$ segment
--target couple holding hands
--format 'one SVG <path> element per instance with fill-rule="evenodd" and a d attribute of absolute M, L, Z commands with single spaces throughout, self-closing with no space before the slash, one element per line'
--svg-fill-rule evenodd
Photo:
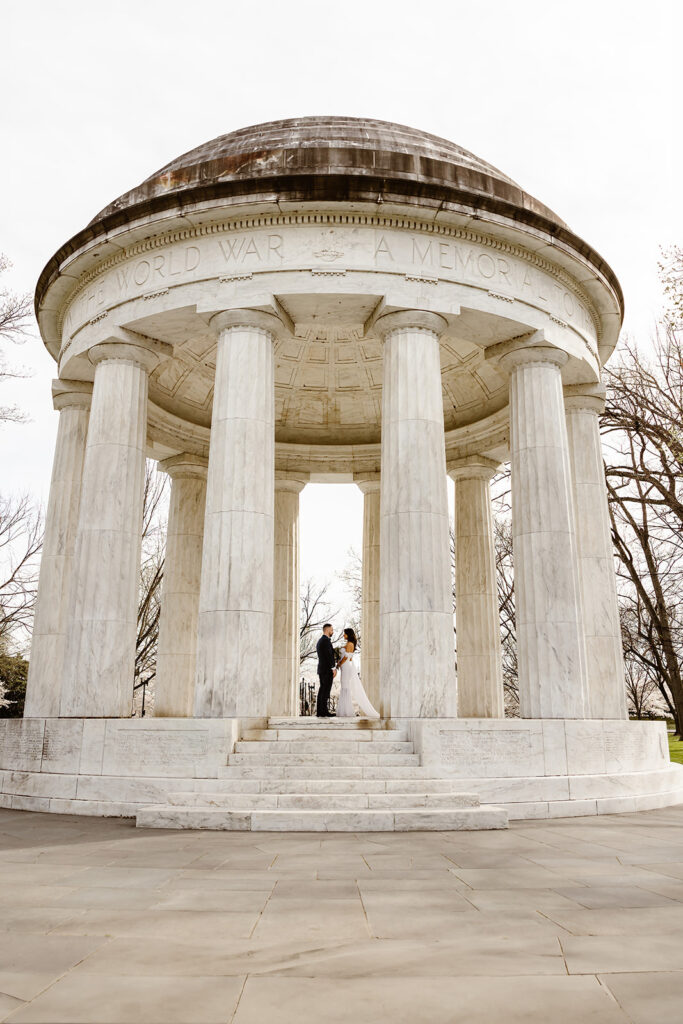
<path fill-rule="evenodd" d="M 361 682 L 354 659 L 357 647 L 355 631 L 349 627 L 343 630 L 344 643 L 337 664 L 337 655 L 332 643 L 333 626 L 327 622 L 323 627 L 322 635 L 317 644 L 319 686 L 316 714 L 318 718 L 336 717 L 329 712 L 328 705 L 332 684 L 339 667 L 341 674 L 341 689 L 337 707 L 337 718 L 354 718 L 356 714 L 356 706 L 361 717 L 379 719 L 379 714 L 369 700 Z"/>

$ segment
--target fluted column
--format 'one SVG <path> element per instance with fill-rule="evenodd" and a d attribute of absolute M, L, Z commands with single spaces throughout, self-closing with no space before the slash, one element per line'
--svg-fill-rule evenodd
<path fill-rule="evenodd" d="M 528 347 L 514 350 L 501 357 L 501 365 L 510 371 L 510 409 L 512 489 L 512 519 L 520 706 L 522 718 L 585 718 L 585 659 L 572 485 L 560 368 L 569 358 L 562 351 L 548 347 Z"/>
<path fill-rule="evenodd" d="M 490 488 L 490 481 L 499 468 L 497 462 L 477 456 L 464 458 L 449 464 L 448 471 L 455 483 L 455 575 L 457 646 L 458 717 L 484 717 L 503 718 L 504 712 L 501 643 Z"/>
<path fill-rule="evenodd" d="M 361 637 L 361 664 L 363 685 L 372 705 L 378 708 L 380 703 L 380 676 L 379 672 L 380 654 L 379 628 L 380 589 L 380 474 L 356 474 L 354 478 L 364 497 L 362 564 Z"/>
<path fill-rule="evenodd" d="M 299 528 L 299 496 L 305 485 L 305 481 L 294 479 L 281 472 L 275 471 L 274 525 L 273 683 L 271 702 L 271 714 L 289 716 L 298 714 L 298 687 L 300 663 Z"/>
<path fill-rule="evenodd" d="M 90 717 L 127 717 L 131 711 L 136 636 L 147 419 L 148 373 L 158 363 L 158 355 L 145 347 L 117 342 L 98 345 L 88 353 L 96 366 L 91 411 L 88 431 L 73 572 L 73 589 L 61 705 L 61 716 Z"/>
<path fill-rule="evenodd" d="M 196 717 L 260 717 L 269 714 L 272 678 L 274 459 L 274 396 L 273 343 L 280 321 L 270 314 L 246 310 L 219 313 L 211 322 L 218 335 L 209 460 L 199 615 L 195 712 Z"/>
<path fill-rule="evenodd" d="M 160 462 L 158 467 L 172 478 L 161 603 L 155 686 L 154 717 L 191 717 L 193 713 L 196 658 L 196 643 L 208 461 L 200 456 L 184 453 Z"/>
<path fill-rule="evenodd" d="M 91 383 L 56 379 L 52 384 L 53 404 L 60 414 L 47 510 L 31 649 L 24 717 L 55 717 L 59 715 L 72 569 L 92 387 Z"/>
<path fill-rule="evenodd" d="M 383 717 L 438 717 L 455 715 L 455 689 L 453 624 L 443 410 L 439 339 L 446 322 L 436 314 L 407 311 L 383 316 L 375 326 L 384 339 L 382 425 L 380 537 L 380 677 L 381 706 Z"/>
<path fill-rule="evenodd" d="M 622 719 L 627 717 L 622 645 L 611 534 L 599 424 L 599 417 L 605 407 L 604 390 L 599 384 L 579 384 L 565 387 L 565 407 L 575 502 L 577 543 L 581 584 L 584 630 L 587 660 L 587 716 L 594 719 Z"/>

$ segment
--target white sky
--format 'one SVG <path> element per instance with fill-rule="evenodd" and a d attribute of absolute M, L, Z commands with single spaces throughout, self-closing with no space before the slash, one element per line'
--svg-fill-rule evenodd
<path fill-rule="evenodd" d="M 681 240 L 680 165 L 680 74 L 681 4 L 670 0 L 574 0 L 571 4 L 541 0 L 452 0 L 418 3 L 401 0 L 346 0 L 338 4 L 297 0 L 237 3 L 232 0 L 116 0 L 112 2 L 0 0 L 0 148 L 0 247 L 15 263 L 8 282 L 17 291 L 32 291 L 40 271 L 55 250 L 109 202 L 179 154 L 207 140 L 249 124 L 285 117 L 327 114 L 374 117 L 404 123 L 453 140 L 503 170 L 562 217 L 606 258 L 620 278 L 626 297 L 628 330 L 646 337 L 661 300 L 656 271 L 659 245 Z M 32 379 L 4 389 L 0 401 L 21 403 L 33 418 L 27 426 L 3 428 L 0 438 L 0 491 L 30 490 L 46 501 L 56 426 L 48 387 L 55 370 L 37 335 L 12 356 L 34 370 Z M 302 574 L 327 577 L 344 564 L 348 546 L 360 547 L 362 498 L 354 486 L 308 486 L 302 496 Z"/>

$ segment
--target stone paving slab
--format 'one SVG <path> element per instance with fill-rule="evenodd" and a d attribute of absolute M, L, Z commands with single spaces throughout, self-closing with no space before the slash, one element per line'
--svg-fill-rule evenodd
<path fill-rule="evenodd" d="M 318 979 L 248 978 L 233 1024 L 260 1024 L 271 1019 L 286 1024 L 311 1020 L 323 1021 L 327 1024 L 348 1024 L 351 1020 L 370 1024 L 413 1024 L 417 1021 L 433 1024 L 492 1024 L 495 1020 L 509 1024 L 548 1024 L 548 1020 L 561 1019 L 563 1024 L 625 1024 L 628 1020 L 596 979 L 563 978 L 490 979 L 472 978 L 440 979 L 425 986 L 419 977 L 350 979 L 322 982 Z"/>
<path fill-rule="evenodd" d="M 659 972 L 653 973 L 609 974 L 600 976 L 600 980 L 613 994 L 633 1024 L 655 1024 L 655 1022 L 674 1022 L 681 1019 L 681 1007 L 683 1003 L 683 972 Z"/>
<path fill-rule="evenodd" d="M 507 832 L 466 833 L 289 834 L 140 832 L 130 821 L 56 817 L 32 812 L 0 811 L 0 1021 L 51 1024 L 249 1024 L 253 1022 L 437 1024 L 548 1024 L 663 1024 L 680 1019 L 683 980 L 683 807 L 608 817 L 513 823 Z"/>

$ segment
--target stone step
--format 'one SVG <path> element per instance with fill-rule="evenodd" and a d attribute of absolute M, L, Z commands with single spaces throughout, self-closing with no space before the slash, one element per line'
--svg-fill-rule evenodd
<path fill-rule="evenodd" d="M 454 809 L 354 810 L 231 810 L 209 807 L 183 807 L 167 804 L 142 808 L 137 814 L 136 823 L 138 827 L 176 829 L 207 829 L 233 831 L 351 832 L 398 831 L 451 831 L 507 828 L 508 820 L 507 810 L 497 807 L 485 806 Z"/>
<path fill-rule="evenodd" d="M 312 729 L 281 729 L 270 728 L 266 729 L 245 729 L 240 740 L 245 741 L 285 742 L 330 743 L 350 743 L 367 745 L 377 743 L 409 742 L 408 731 L 404 729 L 384 730 L 353 730 L 320 728 L 316 730 Z"/>
<path fill-rule="evenodd" d="M 228 765 L 265 765 L 269 766 L 288 765 L 299 765 L 344 767 L 384 766 L 388 767 L 411 766 L 419 764 L 419 757 L 413 753 L 343 753 L 320 751 L 311 751 L 297 752 L 260 750 L 261 744 L 254 744 L 248 752 L 241 752 L 228 755 Z"/>
<path fill-rule="evenodd" d="M 265 809 L 339 810 L 385 809 L 398 810 L 429 807 L 451 809 L 479 806 L 479 799 L 475 794 L 461 793 L 337 793 L 236 793 L 213 792 L 191 793 L 184 792 L 168 793 L 168 803 L 174 806 L 187 807 L 219 807 L 226 810 Z"/>
<path fill-rule="evenodd" d="M 385 779 L 347 778 L 262 778 L 264 779 L 223 777 L 216 779 L 195 780 L 193 789 L 183 791 L 187 793 L 194 793 L 196 802 L 201 803 L 201 797 L 206 793 L 246 794 L 269 793 L 287 793 L 294 794 L 307 793 L 330 794 L 357 793 L 374 794 L 403 792 L 404 793 L 455 793 L 456 782 L 446 779 L 413 778 L 397 779 L 392 777 Z"/>
<path fill-rule="evenodd" d="M 331 765 L 326 762 L 315 764 L 307 762 L 302 764 L 271 764 L 233 763 L 218 769 L 217 778 L 248 779 L 350 779 L 421 779 L 425 770 L 418 765 L 405 766 L 377 765 Z M 244 757 L 247 755 L 233 755 L 237 757 Z"/>
<path fill-rule="evenodd" d="M 302 729 L 311 730 L 324 729 L 364 731 L 384 730 L 393 731 L 393 726 L 389 720 L 349 719 L 339 719 L 335 717 L 320 719 L 313 717 L 272 717 L 268 719 L 268 728 L 285 729 Z"/>
<path fill-rule="evenodd" d="M 263 741 L 243 740 L 236 742 L 235 753 L 291 753 L 300 756 L 329 754 L 340 755 L 370 754 L 382 756 L 386 754 L 414 754 L 413 742 L 408 741 L 386 742 L 372 744 L 341 740 L 332 742 L 309 738 L 293 742 L 285 741 Z"/>

